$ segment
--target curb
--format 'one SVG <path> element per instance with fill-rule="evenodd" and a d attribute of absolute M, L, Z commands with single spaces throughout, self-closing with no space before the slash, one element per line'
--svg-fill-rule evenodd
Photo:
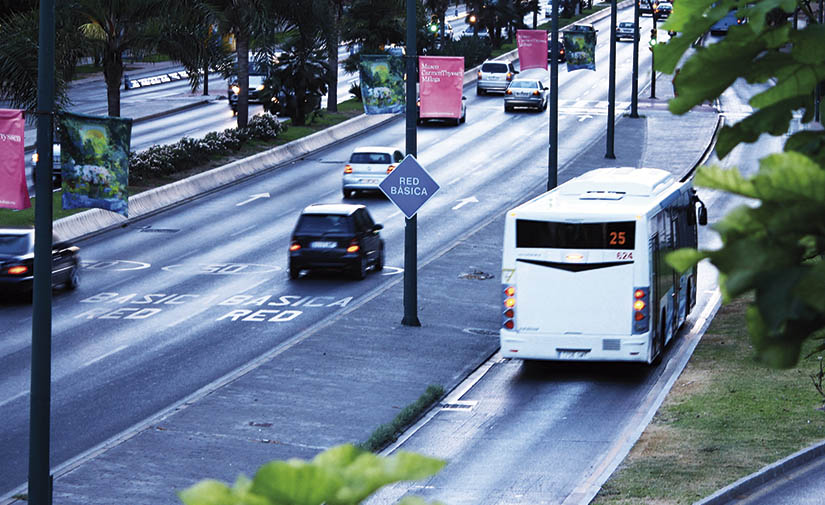
<path fill-rule="evenodd" d="M 754 473 L 742 478 L 728 486 L 719 490 L 712 495 L 694 503 L 694 505 L 721 505 L 732 503 L 743 495 L 792 471 L 812 461 L 825 456 L 825 441 L 822 441 L 799 451 L 781 460 L 766 466 Z"/>

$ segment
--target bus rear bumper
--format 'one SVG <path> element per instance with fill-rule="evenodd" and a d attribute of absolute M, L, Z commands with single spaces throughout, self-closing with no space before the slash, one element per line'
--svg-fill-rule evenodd
<path fill-rule="evenodd" d="M 626 361 L 649 362 L 649 333 L 629 336 L 603 335 L 531 335 L 527 337 L 507 330 L 500 330 L 501 355 L 506 358 L 563 361 Z"/>

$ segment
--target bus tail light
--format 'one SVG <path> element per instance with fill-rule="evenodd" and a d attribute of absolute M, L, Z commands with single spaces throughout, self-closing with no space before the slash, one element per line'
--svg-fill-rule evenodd
<path fill-rule="evenodd" d="M 650 287 L 636 287 L 633 292 L 633 301 L 632 308 L 633 318 L 632 320 L 633 334 L 639 334 L 647 332 L 650 327 L 649 292 Z"/>
<path fill-rule="evenodd" d="M 503 291 L 503 302 L 504 308 L 502 320 L 502 327 L 505 329 L 512 330 L 515 326 L 515 307 L 516 303 L 515 294 L 515 287 L 511 285 L 505 285 Z"/>

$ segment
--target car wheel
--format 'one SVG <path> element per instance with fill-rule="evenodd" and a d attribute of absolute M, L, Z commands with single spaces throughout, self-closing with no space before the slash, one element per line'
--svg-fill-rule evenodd
<path fill-rule="evenodd" d="M 465 123 L 466 121 L 466 109 L 464 113 L 461 117 L 460 120 L 461 123 Z"/>
<path fill-rule="evenodd" d="M 343 198 L 346 199 L 348 199 L 352 197 L 353 193 L 352 191 L 345 188 L 343 189 L 342 190 Z"/>
<path fill-rule="evenodd" d="M 481 89 L 477 87 L 476 92 L 477 96 L 481 96 L 484 95 L 484 91 Z"/>
<path fill-rule="evenodd" d="M 379 250 L 378 257 L 374 268 L 376 272 L 381 271 L 383 270 L 384 264 L 384 250 L 383 245 L 382 245 Z"/>
<path fill-rule="evenodd" d="M 548 100 L 546 100 L 543 105 L 541 109 L 543 111 L 547 109 L 548 105 Z"/>
<path fill-rule="evenodd" d="M 504 108 L 505 112 L 511 112 L 513 110 L 512 107 L 505 104 Z"/>
<path fill-rule="evenodd" d="M 455 126 L 459 126 L 461 123 L 461 118 L 456 118 L 453 125 Z"/>
<path fill-rule="evenodd" d="M 367 260 L 365 256 L 362 256 L 359 261 L 355 266 L 353 272 L 353 277 L 358 280 L 362 280 L 366 277 L 367 269 Z"/>
<path fill-rule="evenodd" d="M 289 275 L 290 279 L 294 280 L 298 279 L 298 278 L 300 274 L 300 268 L 295 267 L 291 265 L 290 265 L 288 271 L 289 269 Z"/>
<path fill-rule="evenodd" d="M 70 271 L 67 279 L 65 283 L 65 287 L 70 290 L 74 290 L 78 288 L 80 284 L 80 280 L 79 267 L 74 265 Z"/>

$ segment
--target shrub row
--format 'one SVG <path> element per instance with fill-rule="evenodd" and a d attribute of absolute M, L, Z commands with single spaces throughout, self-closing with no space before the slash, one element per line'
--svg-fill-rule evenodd
<path fill-rule="evenodd" d="M 230 154 L 241 149 L 245 143 L 251 140 L 271 140 L 287 129 L 275 116 L 270 114 L 259 114 L 251 118 L 246 128 L 230 128 L 220 132 L 210 132 L 202 140 L 184 137 L 175 144 L 153 146 L 139 153 L 130 152 L 129 185 L 140 184 L 150 179 L 169 175 L 187 170 L 204 163 L 215 157 Z"/>

